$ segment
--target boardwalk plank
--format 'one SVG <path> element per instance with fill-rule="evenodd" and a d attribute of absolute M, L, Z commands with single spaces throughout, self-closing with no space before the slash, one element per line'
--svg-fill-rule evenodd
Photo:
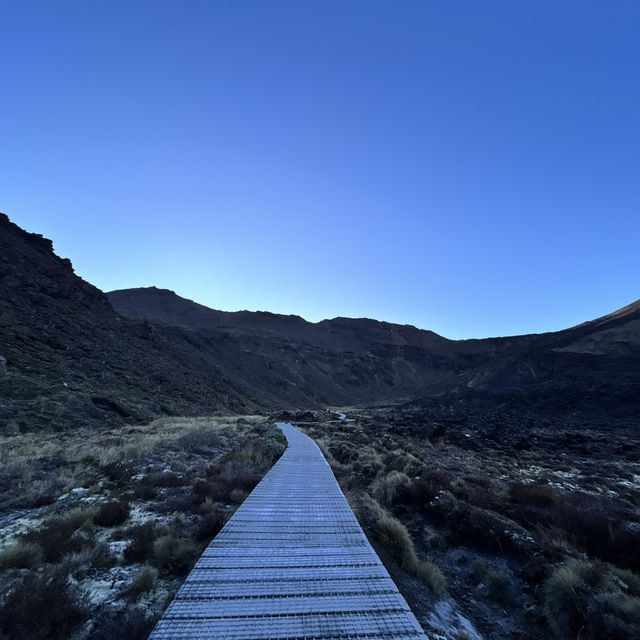
<path fill-rule="evenodd" d="M 427 640 L 423 631 L 366 538 L 343 495 L 328 464 L 313 441 L 289 425 L 280 423 L 289 443 L 287 451 L 256 488 L 205 551 L 150 636 L 150 640 L 351 640 Z"/>

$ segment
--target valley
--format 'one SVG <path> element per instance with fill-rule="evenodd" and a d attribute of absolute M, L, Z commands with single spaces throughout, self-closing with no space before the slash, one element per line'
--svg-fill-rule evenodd
<path fill-rule="evenodd" d="M 107 639 L 114 617 L 126 616 L 129 638 L 144 638 L 180 583 L 194 558 L 284 450 L 282 436 L 273 426 L 278 419 L 294 423 L 320 445 L 362 525 L 428 635 L 445 640 L 576 638 L 631 640 L 640 634 L 640 301 L 600 318 L 554 333 L 455 341 L 421 329 L 369 319 L 336 318 L 316 323 L 270 312 L 219 312 L 155 287 L 104 293 L 75 275 L 70 261 L 56 256 L 51 241 L 18 228 L 3 213 L 0 217 L 0 599 L 6 637 Z M 39 630 L 29 626 L 30 594 L 37 593 L 45 609 L 56 595 L 72 626 L 51 618 Z"/>

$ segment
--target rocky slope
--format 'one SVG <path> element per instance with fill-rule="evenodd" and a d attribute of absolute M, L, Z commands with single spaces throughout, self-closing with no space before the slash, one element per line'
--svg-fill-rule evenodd
<path fill-rule="evenodd" d="M 226 379 L 219 369 L 197 357 L 197 348 L 186 341 L 173 341 L 171 335 L 147 323 L 129 323 L 116 313 L 103 293 L 74 274 L 70 261 L 56 256 L 50 240 L 24 231 L 0 214 L 0 423 L 5 429 L 23 430 L 48 426 L 56 428 L 73 425 L 143 421 L 159 414 L 211 412 L 216 409 L 240 410 L 254 407 L 255 403 Z"/>
<path fill-rule="evenodd" d="M 627 416 L 637 411 L 640 387 L 636 375 L 640 361 L 640 302 L 609 315 L 562 332 L 480 340 L 453 341 L 416 327 L 361 319 L 337 318 L 312 324 L 297 316 L 285 316 L 263 312 L 219 312 L 184 299 L 169 291 L 153 288 L 116 291 L 106 295 L 74 275 L 71 262 L 54 255 L 51 241 L 24 231 L 0 215 L 0 425 L 12 429 L 143 421 L 160 414 L 201 414 L 219 410 L 245 412 L 258 410 L 316 408 L 328 405 L 376 404 L 438 398 L 452 404 L 495 406 L 504 403 L 525 405 L 553 412 Z"/>
<path fill-rule="evenodd" d="M 478 340 L 451 341 L 430 331 L 365 319 L 336 318 L 312 324 L 299 317 L 259 312 L 223 312 L 212 310 L 165 290 L 150 288 L 116 291 L 107 294 L 115 309 L 125 316 L 181 328 L 196 336 L 218 336 L 218 349 L 236 347 L 235 372 L 224 369 L 230 378 L 274 398 L 288 398 L 291 405 L 338 404 L 370 403 L 405 398 L 447 396 L 451 402 L 489 403 L 524 402 L 554 411 L 612 412 L 625 415 L 636 410 L 639 387 L 636 374 L 640 360 L 640 301 L 607 316 L 560 332 Z"/>

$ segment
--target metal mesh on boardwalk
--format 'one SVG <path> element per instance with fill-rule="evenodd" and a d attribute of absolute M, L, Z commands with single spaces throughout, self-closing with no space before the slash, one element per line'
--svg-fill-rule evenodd
<path fill-rule="evenodd" d="M 339 640 L 370 639 L 427 640 L 421 628 L 367 540 L 340 489 L 329 466 L 315 443 L 288 424 L 279 424 L 289 441 L 288 449 L 205 551 L 150 636 L 150 640 L 204 639 L 247 640 Z"/>

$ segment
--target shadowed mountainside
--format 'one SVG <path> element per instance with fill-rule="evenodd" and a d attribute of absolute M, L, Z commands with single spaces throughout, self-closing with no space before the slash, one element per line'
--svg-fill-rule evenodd
<path fill-rule="evenodd" d="M 54 428 L 87 424 L 105 424 L 147 420 L 158 414 L 189 414 L 209 412 L 216 409 L 242 410 L 256 405 L 241 390 L 234 387 L 212 363 L 204 363 L 197 358 L 197 350 L 186 341 L 173 341 L 171 335 L 145 322 L 128 322 L 116 313 L 103 293 L 74 274 L 70 261 L 56 256 L 50 240 L 23 230 L 0 213 L 0 424 L 11 429 L 32 429 L 46 425 Z"/>
<path fill-rule="evenodd" d="M 640 302 L 606 316 L 561 332 L 479 340 L 451 341 L 430 331 L 367 319 L 336 318 L 312 324 L 299 317 L 260 312 L 219 312 L 184 299 L 170 291 L 154 288 L 123 290 L 104 294 L 75 275 L 70 262 L 55 255 L 51 241 L 20 229 L 2 214 L 0 220 L 0 424 L 16 429 L 143 421 L 155 415 L 312 408 L 330 405 L 376 404 L 438 398 L 450 404 L 493 405 L 506 402 L 555 411 L 607 412 L 614 416 L 636 411 L 639 388 L 636 375 L 640 361 Z"/>
<path fill-rule="evenodd" d="M 636 376 L 640 359 L 640 301 L 609 315 L 563 331 L 512 337 L 454 341 L 408 325 L 398 325 L 366 319 L 337 318 L 312 324 L 297 316 L 285 316 L 263 312 L 226 312 L 216 311 L 182 298 L 168 290 L 146 288 L 115 291 L 107 294 L 115 309 L 125 316 L 186 329 L 196 336 L 217 335 L 221 343 L 234 344 L 247 362 L 237 363 L 240 380 L 225 370 L 239 384 L 246 383 L 245 372 L 251 370 L 259 374 L 253 384 L 262 390 L 268 380 L 285 386 L 294 386 L 314 402 L 330 404 L 368 403 L 399 398 L 447 396 L 450 400 L 481 403 L 505 401 L 530 403 L 549 410 L 611 411 L 621 413 L 636 410 L 639 387 Z"/>

